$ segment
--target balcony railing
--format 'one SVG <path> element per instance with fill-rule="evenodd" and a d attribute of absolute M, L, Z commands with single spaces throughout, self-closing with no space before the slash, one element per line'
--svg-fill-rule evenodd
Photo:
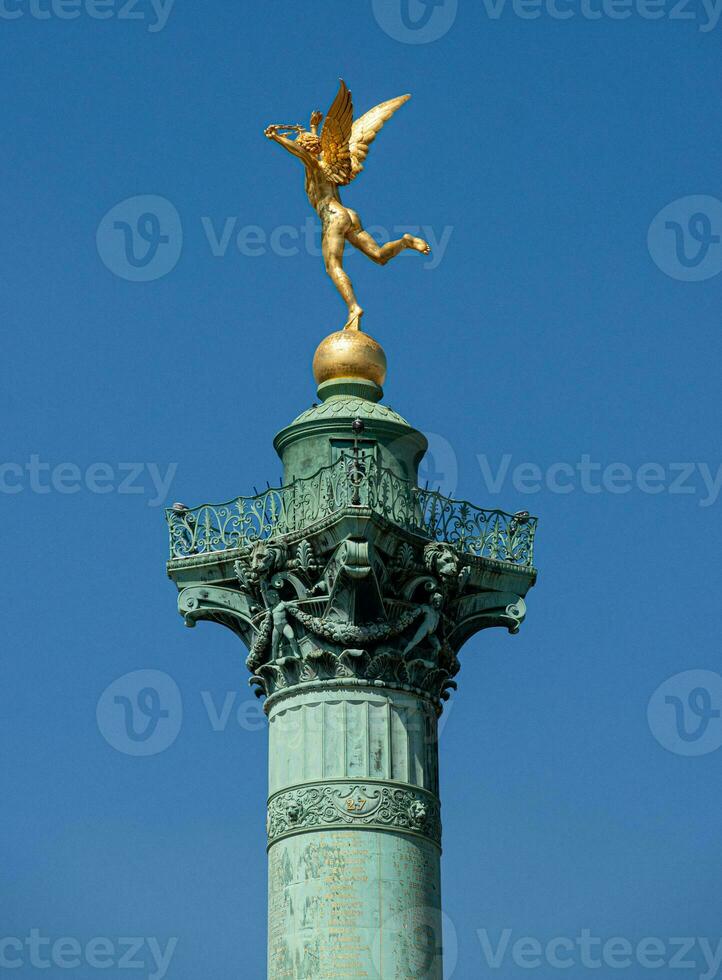
<path fill-rule="evenodd" d="M 453 500 L 434 490 L 418 488 L 377 463 L 375 457 L 348 453 L 312 476 L 276 489 L 271 488 L 253 497 L 240 497 L 220 505 L 205 504 L 189 510 L 178 505 L 166 511 L 170 535 L 170 555 L 173 560 L 237 548 L 302 529 L 347 507 L 366 507 L 404 528 L 433 540 L 445 541 L 468 553 L 524 566 L 533 565 L 533 546 L 537 520 L 524 511 L 514 515 L 497 510 L 484 510 L 464 501 Z"/>

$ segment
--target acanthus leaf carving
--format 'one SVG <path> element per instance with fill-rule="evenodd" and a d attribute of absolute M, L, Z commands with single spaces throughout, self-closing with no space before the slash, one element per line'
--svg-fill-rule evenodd
<path fill-rule="evenodd" d="M 479 589 L 472 559 L 444 542 L 415 540 L 393 532 L 378 540 L 346 537 L 338 541 L 324 527 L 307 536 L 254 542 L 232 562 L 236 588 L 194 587 L 183 591 L 180 609 L 190 626 L 203 617 L 230 626 L 250 648 L 246 662 L 257 694 L 265 697 L 301 684 L 344 679 L 413 690 L 440 705 L 456 685 L 453 680 L 459 669 L 458 650 L 468 636 L 488 625 L 503 625 L 516 633 L 526 608 L 518 593 Z"/>

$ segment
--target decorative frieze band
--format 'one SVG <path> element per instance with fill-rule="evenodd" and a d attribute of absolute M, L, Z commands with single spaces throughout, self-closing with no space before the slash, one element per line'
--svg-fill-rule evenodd
<path fill-rule="evenodd" d="M 373 782 L 334 782 L 314 785 L 306 785 L 281 792 L 271 798 L 268 805 L 267 828 L 269 845 L 280 838 L 301 832 L 334 828 L 362 828 L 392 830 L 424 836 L 440 846 L 441 840 L 440 802 L 430 793 L 416 788 Z"/>

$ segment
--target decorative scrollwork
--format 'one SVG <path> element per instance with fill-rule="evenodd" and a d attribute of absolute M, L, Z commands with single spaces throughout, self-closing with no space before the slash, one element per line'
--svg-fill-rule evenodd
<path fill-rule="evenodd" d="M 335 463 L 321 469 L 313 476 L 251 497 L 241 497 L 220 505 L 205 504 L 194 509 L 167 509 L 166 514 L 169 527 L 171 560 L 244 547 L 300 530 L 348 507 L 365 506 L 403 528 L 423 535 L 434 541 L 447 542 L 462 552 L 525 566 L 533 566 L 533 546 L 537 519 L 524 512 L 513 515 L 497 510 L 484 510 L 464 501 L 458 501 L 445 497 L 437 491 L 419 488 L 379 464 L 374 455 L 361 453 L 358 461 L 343 453 Z M 305 549 L 296 555 L 300 568 L 314 559 Z"/>
<path fill-rule="evenodd" d="M 216 556 L 217 569 L 180 593 L 178 607 L 190 627 L 203 618 L 232 628 L 249 649 L 250 682 L 259 697 L 286 693 L 299 686 L 337 682 L 412 691 L 432 703 L 439 712 L 455 686 L 459 649 L 470 635 L 489 626 L 502 626 L 516 633 L 525 614 L 522 570 L 493 568 L 473 560 L 457 544 L 407 534 L 401 521 L 423 522 L 422 510 L 408 511 L 409 491 L 418 504 L 420 491 L 377 467 L 371 458 L 357 467 L 354 489 L 362 488 L 361 499 L 395 518 L 396 526 L 374 525 L 366 539 L 347 534 L 340 539 L 327 533 L 330 516 L 291 537 L 278 534 L 291 513 L 288 507 L 268 504 L 245 513 L 273 513 L 278 521 L 266 537 L 249 540 L 229 554 Z M 512 544 L 531 527 L 528 514 L 512 516 L 480 511 L 460 503 L 455 527 L 447 507 L 443 534 L 464 533 L 467 547 L 477 520 L 497 530 L 484 540 L 492 555 Z M 349 505 L 343 490 L 346 471 L 336 465 L 291 488 L 305 521 L 311 513 L 329 513 L 339 502 Z M 201 522 L 187 510 L 175 508 L 171 518 L 194 530 Z M 441 509 L 434 504 L 439 495 L 427 494 L 436 532 L 440 533 Z M 218 534 L 206 534 L 202 540 L 217 548 Z M 505 532 L 500 530 L 502 517 L 508 518 Z M 186 564 L 177 567 L 185 576 Z M 531 578 L 533 569 L 523 570 Z"/>
<path fill-rule="evenodd" d="M 441 840 L 440 806 L 438 799 L 430 793 L 416 788 L 371 782 L 359 783 L 343 782 L 305 786 L 284 791 L 271 798 L 268 806 L 267 827 L 269 844 L 280 838 L 294 833 L 336 826 L 393 829 L 422 835 L 440 846 Z"/>

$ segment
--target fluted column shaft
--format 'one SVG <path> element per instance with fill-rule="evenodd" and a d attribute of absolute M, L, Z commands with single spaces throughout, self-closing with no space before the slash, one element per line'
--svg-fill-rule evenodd
<path fill-rule="evenodd" d="M 288 980 L 419 977 L 441 980 L 440 875 L 440 824 L 438 790 L 438 753 L 436 712 L 431 702 L 406 692 L 368 686 L 351 687 L 325 683 L 302 693 L 276 694 L 269 702 L 269 980 Z"/>

